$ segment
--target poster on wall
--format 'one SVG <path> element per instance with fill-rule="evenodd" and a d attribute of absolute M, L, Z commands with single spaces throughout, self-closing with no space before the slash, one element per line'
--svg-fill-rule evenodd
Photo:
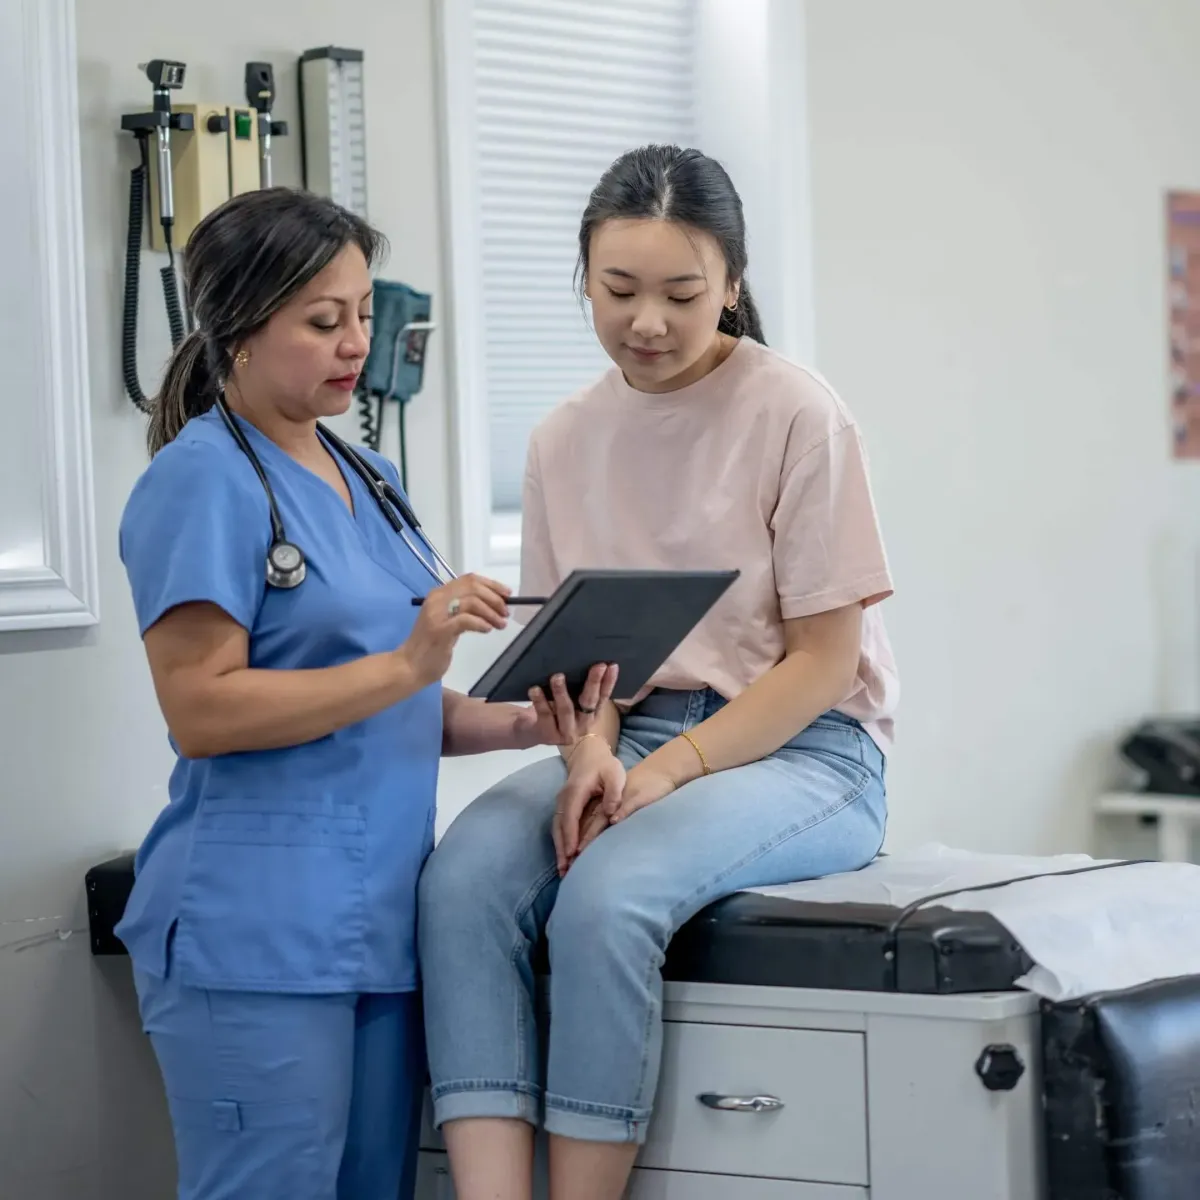
<path fill-rule="evenodd" d="M 1167 196 L 1168 301 L 1170 414 L 1173 454 L 1176 459 L 1200 458 L 1200 192 L 1170 192 Z"/>

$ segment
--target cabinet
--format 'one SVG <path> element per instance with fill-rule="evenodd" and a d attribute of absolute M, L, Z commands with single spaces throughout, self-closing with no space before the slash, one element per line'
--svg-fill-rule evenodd
<path fill-rule="evenodd" d="M 670 982 L 665 989 L 663 1059 L 653 1117 L 631 1181 L 627 1200 L 985 1200 L 1041 1200 L 1044 1196 L 1037 998 L 1027 993 L 916 995 Z M 456 1200 L 442 1145 L 427 1120 L 424 1130 L 417 1200 Z M 990 1090 L 980 1078 L 979 1065 L 987 1047 L 1006 1047 L 1023 1066 L 1010 1089 Z M 535 1197 L 545 1198 L 545 1140 L 539 1137 Z"/>

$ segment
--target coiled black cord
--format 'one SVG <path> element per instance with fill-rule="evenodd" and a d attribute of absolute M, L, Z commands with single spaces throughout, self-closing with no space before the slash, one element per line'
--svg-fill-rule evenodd
<path fill-rule="evenodd" d="M 137 336 L 141 246 L 149 173 L 148 143 L 146 136 L 138 136 L 142 162 L 131 171 L 126 256 L 122 328 L 122 369 L 126 390 L 132 402 L 143 412 L 149 412 L 152 404 L 141 388 L 137 365 Z M 169 227 L 164 230 L 169 263 L 160 270 L 160 274 L 172 344 L 175 348 L 183 339 L 185 331 L 182 307 L 180 301 Z"/>
<path fill-rule="evenodd" d="M 378 452 L 380 445 L 382 422 L 383 398 L 377 395 L 373 396 L 363 389 L 357 395 L 360 425 L 364 445 Z"/>
<path fill-rule="evenodd" d="M 168 254 L 168 265 L 160 269 L 161 281 L 173 349 L 181 343 L 185 335 L 185 321 L 180 298 L 170 231 L 168 227 L 164 232 Z"/>

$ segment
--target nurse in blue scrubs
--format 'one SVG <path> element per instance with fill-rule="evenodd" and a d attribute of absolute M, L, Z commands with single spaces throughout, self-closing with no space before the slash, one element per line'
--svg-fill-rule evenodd
<path fill-rule="evenodd" d="M 440 755 L 574 742 L 615 683 L 612 671 L 594 670 L 577 710 L 559 686 L 527 708 L 482 704 L 441 688 L 458 637 L 505 625 L 507 588 L 478 576 L 453 579 L 416 528 L 393 465 L 375 453 L 352 450 L 317 423 L 346 410 L 368 351 L 373 267 L 382 238 L 358 218 L 316 195 L 272 188 L 236 197 L 204 220 L 189 240 L 183 267 L 197 328 L 174 352 L 150 420 L 151 463 L 134 487 L 121 522 L 120 545 L 154 684 L 177 755 L 166 805 L 139 851 L 135 884 L 118 932 L 132 956 L 143 1022 L 160 1064 L 175 1134 L 180 1200 L 394 1200 L 411 1195 L 424 1060 L 414 939 L 416 880 L 433 843 L 436 780 Z"/>

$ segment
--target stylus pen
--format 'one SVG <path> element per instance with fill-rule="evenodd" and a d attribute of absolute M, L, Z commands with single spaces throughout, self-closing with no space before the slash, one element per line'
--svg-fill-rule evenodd
<path fill-rule="evenodd" d="M 549 598 L 541 597 L 523 597 L 517 596 L 507 598 L 505 602 L 507 606 L 538 606 L 546 604 Z M 423 603 L 423 598 L 414 596 L 411 600 L 412 606 L 421 606 Z"/>

